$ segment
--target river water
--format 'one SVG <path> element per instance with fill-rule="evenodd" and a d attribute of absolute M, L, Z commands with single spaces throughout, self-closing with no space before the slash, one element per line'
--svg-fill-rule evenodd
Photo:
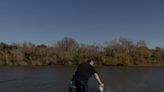
<path fill-rule="evenodd" d="M 77 67 L 70 67 L 55 66 L 51 67 L 0 67 L 0 92 L 68 92 L 68 84 L 76 68 Z M 164 68 L 158 67 L 96 67 L 96 69 L 101 77 L 105 85 L 105 88 L 106 92 L 164 92 Z M 98 92 L 97 87 L 98 89 L 97 83 L 93 77 L 91 77 L 89 81 L 89 92 Z"/>

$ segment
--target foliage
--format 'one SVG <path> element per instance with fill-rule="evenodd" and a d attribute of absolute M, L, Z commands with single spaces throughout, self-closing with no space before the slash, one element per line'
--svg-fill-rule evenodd
<path fill-rule="evenodd" d="M 14 43 L 10 45 L 6 44 L 2 42 L 0 44 L 0 65 L 10 65 L 8 66 L 17 65 L 75 65 L 84 62 L 87 58 L 94 57 L 97 65 L 106 65 L 127 66 L 135 66 L 160 65 L 164 65 L 164 49 L 160 47 L 156 47 L 155 49 L 149 49 L 144 41 L 139 41 L 135 43 L 130 40 L 126 38 L 123 38 L 115 39 L 111 41 L 107 41 L 105 46 L 104 46 L 100 44 L 95 45 L 80 44 L 75 40 L 67 37 L 57 42 L 52 46 L 47 46 L 43 44 L 39 45 L 36 45 L 32 43 L 24 43 L 22 44 Z"/>

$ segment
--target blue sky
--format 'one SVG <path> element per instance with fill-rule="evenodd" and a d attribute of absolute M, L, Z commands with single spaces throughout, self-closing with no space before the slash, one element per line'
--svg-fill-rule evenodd
<path fill-rule="evenodd" d="M 134 41 L 144 40 L 151 49 L 157 46 L 164 48 L 164 1 L 162 0 L 0 0 L 0 42 L 4 42 L 9 44 L 15 42 L 20 42 L 18 43 L 27 42 L 31 42 L 37 44 L 42 44 L 53 45 L 57 41 L 61 40 L 65 37 L 71 37 L 76 40 L 80 43 L 92 44 L 93 43 L 99 43 L 103 44 L 105 41 L 109 41 L 121 37 L 125 37 L 130 39 Z"/>

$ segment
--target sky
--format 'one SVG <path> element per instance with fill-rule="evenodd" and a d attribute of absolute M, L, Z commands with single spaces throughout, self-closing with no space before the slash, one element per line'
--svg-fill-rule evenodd
<path fill-rule="evenodd" d="M 114 39 L 117 39 L 121 37 L 127 38 L 135 42 L 140 40 L 144 40 L 148 46 L 148 47 L 153 48 L 157 46 L 164 48 L 164 0 L 0 0 L 0 41 L 8 44 L 15 43 L 31 42 L 35 44 L 41 44 L 52 45 L 56 42 L 63 39 L 65 37 L 70 37 L 81 43 L 87 44 L 98 43 L 104 44 L 106 41 L 110 41 Z"/>

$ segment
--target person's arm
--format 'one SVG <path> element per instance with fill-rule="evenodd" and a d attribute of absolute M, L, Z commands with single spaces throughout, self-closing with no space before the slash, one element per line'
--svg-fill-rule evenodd
<path fill-rule="evenodd" d="M 97 73 L 94 73 L 94 76 L 95 78 L 99 84 L 99 85 L 104 87 L 104 85 L 99 76 Z"/>
<path fill-rule="evenodd" d="M 73 75 L 72 80 L 73 82 L 75 80 L 75 76 L 76 76 L 79 69 L 79 65 Z"/>

